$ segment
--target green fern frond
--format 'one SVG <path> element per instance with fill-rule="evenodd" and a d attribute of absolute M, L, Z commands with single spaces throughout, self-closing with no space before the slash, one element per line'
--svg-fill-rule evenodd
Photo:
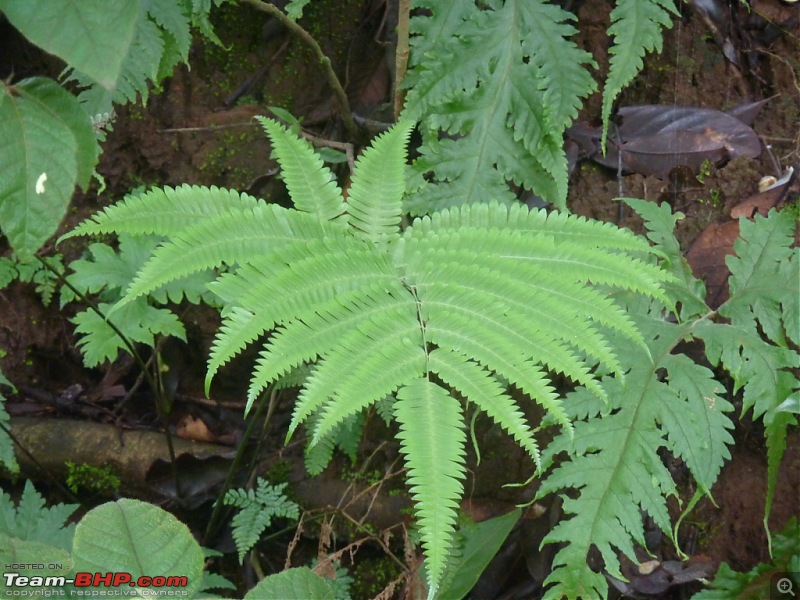
<path fill-rule="evenodd" d="M 776 345 L 787 347 L 787 338 L 800 345 L 800 329 L 797 325 L 800 311 L 800 297 L 797 293 L 800 274 L 797 267 L 800 253 L 793 244 L 796 224 L 789 211 L 777 212 L 773 210 L 768 218 L 756 215 L 754 220 L 740 219 L 740 237 L 735 243 L 735 255 L 727 258 L 726 262 L 731 271 L 729 300 L 720 307 L 720 314 L 731 319 L 734 325 L 754 330 L 758 327 L 762 328 L 768 339 Z"/>
<path fill-rule="evenodd" d="M 233 209 L 190 226 L 176 233 L 169 244 L 159 247 L 131 285 L 122 303 L 147 293 L 179 277 L 225 264 L 246 264 L 259 255 L 267 254 L 279 246 L 300 243 L 305 240 L 319 239 L 330 233 L 330 228 L 309 215 L 297 212 L 293 213 L 276 205 L 260 205 L 247 209 Z"/>
<path fill-rule="evenodd" d="M 566 456 L 541 485 L 539 495 L 572 488 L 573 492 L 564 496 L 563 510 L 567 516 L 545 539 L 545 543 L 567 543 L 556 555 L 545 598 L 588 598 L 608 595 L 606 577 L 589 569 L 586 560 L 592 547 L 599 549 L 607 573 L 620 577 L 618 551 L 634 561 L 633 542 L 643 545 L 642 511 L 646 512 L 666 535 L 673 537 L 667 503 L 676 486 L 658 453 L 660 449 L 684 460 L 700 491 L 708 494 L 729 454 L 732 404 L 723 395 L 725 389 L 710 370 L 675 350 L 680 343 L 692 338 L 703 342 L 710 364 L 724 366 L 734 380 L 734 393 L 743 388 L 744 408 L 764 421 L 769 459 L 765 524 L 768 518 L 789 425 L 796 424 L 796 417 L 779 406 L 800 390 L 796 372 L 800 365 L 800 355 L 790 346 L 787 322 L 797 317 L 784 311 L 796 305 L 800 274 L 795 268 L 799 251 L 793 247 L 794 218 L 774 211 L 768 217 L 742 222 L 742 237 L 735 243 L 736 256 L 727 258 L 731 271 L 731 297 L 718 311 L 727 321 L 719 324 L 696 291 L 700 285 L 685 268 L 680 248 L 671 231 L 676 219 L 667 206 L 655 207 L 646 202 L 628 201 L 633 208 L 642 213 L 665 262 L 676 275 L 667 289 L 674 303 L 689 298 L 692 306 L 703 303 L 702 310 L 692 308 L 686 321 L 673 324 L 664 320 L 663 305 L 629 297 L 626 306 L 646 339 L 653 361 L 649 363 L 615 332 L 609 332 L 609 341 L 617 350 L 621 363 L 630 367 L 624 382 L 616 375 L 601 380 L 611 404 L 607 408 L 584 387 L 568 395 L 563 404 L 567 417 L 574 421 L 574 437 L 561 433 L 542 454 L 545 467 Z"/>
<path fill-rule="evenodd" d="M 296 208 L 300 211 L 316 215 L 320 220 L 329 221 L 341 217 L 346 209 L 341 190 L 336 183 L 333 175 L 314 151 L 308 142 L 288 133 L 286 129 L 276 121 L 263 117 L 256 117 L 269 136 L 281 169 L 284 182 Z"/>
<path fill-rule="evenodd" d="M 561 372 L 605 400 L 608 394 L 592 370 L 600 362 L 621 377 L 620 349 L 642 353 L 644 337 L 610 292 L 630 291 L 648 300 L 665 297 L 660 287 L 670 277 L 643 258 L 654 253 L 632 234 L 574 217 L 550 216 L 519 206 L 511 208 L 496 204 L 464 206 L 417 220 L 401 234 L 395 235 L 404 149 L 409 124 L 388 133 L 358 163 L 355 184 L 352 218 L 360 221 L 355 227 L 318 218 L 318 214 L 262 205 L 235 207 L 199 219 L 171 235 L 153 254 L 127 292 L 126 303 L 185 274 L 226 264 L 229 269 L 210 286 L 225 304 L 224 323 L 211 352 L 210 375 L 262 334 L 268 336 L 256 363 L 248 395 L 248 409 L 261 391 L 295 369 L 309 368 L 294 409 L 288 435 L 305 423 L 313 444 L 327 446 L 338 429 L 371 406 L 395 394 L 392 414 L 398 420 L 429 566 L 429 587 L 435 594 L 452 544 L 455 509 L 463 487 L 465 431 L 458 393 L 475 404 L 515 438 L 536 461 L 538 452 L 532 429 L 499 381 L 508 382 L 543 406 L 547 415 L 571 434 L 570 416 L 550 381 L 549 371 Z M 303 181 L 324 188 L 330 179 L 310 174 Z M 386 192 L 376 191 L 383 176 L 393 183 Z M 279 142 L 275 153 L 292 152 Z M 113 215 L 103 226 L 113 230 Z"/>
<path fill-rule="evenodd" d="M 454 290 L 460 290 L 467 294 L 480 294 L 483 303 L 496 310 L 506 309 L 504 315 L 498 317 L 516 332 L 522 332 L 531 341 L 544 338 L 546 344 L 556 343 L 564 352 L 572 347 L 606 364 L 613 372 L 622 370 L 612 350 L 591 319 L 592 314 L 585 307 L 586 303 L 577 303 L 573 301 L 575 295 L 566 295 L 554 285 L 552 294 L 543 286 L 532 287 L 525 277 L 509 278 L 508 273 L 489 269 L 474 263 L 462 264 L 441 260 L 428 271 L 426 279 L 436 285 L 444 285 Z M 566 363 L 562 360 L 548 363 L 550 367 L 570 376 L 577 381 L 582 381 L 572 369 L 557 369 L 557 365 Z M 532 292 L 537 292 L 535 302 L 528 301 Z M 480 286 L 475 283 L 476 279 L 481 281 Z M 600 300 L 608 300 L 598 294 Z M 567 296 L 561 301 L 559 295 Z M 625 322 L 629 327 L 633 327 L 630 322 Z"/>
<path fill-rule="evenodd" d="M 391 265 L 374 247 L 350 236 L 343 235 L 322 240 L 311 240 L 302 244 L 293 244 L 278 248 L 266 256 L 255 259 L 246 267 L 239 270 L 233 278 L 227 278 L 228 283 L 234 278 L 242 280 L 234 285 L 246 291 L 238 296 L 231 294 L 231 285 L 226 286 L 221 294 L 235 303 L 255 310 L 269 310 L 275 323 L 281 323 L 290 318 L 296 318 L 304 309 L 320 307 L 331 301 L 345 302 L 349 294 L 359 295 L 373 293 L 369 291 L 376 286 L 389 292 L 398 293 L 401 288 Z M 212 289 L 216 291 L 223 287 L 214 285 Z"/>
<path fill-rule="evenodd" d="M 361 437 L 365 420 L 363 412 L 352 415 L 344 420 L 325 435 L 320 437 L 316 442 L 307 444 L 305 449 L 304 460 L 307 472 L 311 475 L 318 475 L 327 467 L 332 458 L 334 449 L 338 447 L 354 463 L 356 459 L 356 453 Z M 316 429 L 319 421 L 320 413 L 316 413 L 306 422 L 309 430 Z"/>
<path fill-rule="evenodd" d="M 425 379 L 417 379 L 404 387 L 398 392 L 394 410 L 395 417 L 400 425 L 399 439 L 409 472 L 408 479 L 412 496 L 417 504 L 417 514 L 428 563 L 429 600 L 434 597 L 447 563 L 447 558 L 453 547 L 457 505 L 463 493 L 464 464 L 466 439 L 461 405 L 446 389 Z"/>
<path fill-rule="evenodd" d="M 191 9 L 186 0 L 176 2 L 163 2 L 148 4 L 149 15 L 154 22 L 158 24 L 164 33 L 164 51 L 158 64 L 158 71 L 154 81 L 158 82 L 172 74 L 176 65 L 183 61 L 187 62 L 192 39 L 190 26 L 191 14 Z"/>
<path fill-rule="evenodd" d="M 50 507 L 45 507 L 45 499 L 35 488 L 31 481 L 27 480 L 17 506 L 15 507 L 10 495 L 0 491 L 0 536 L 7 536 L 11 538 L 28 542 L 38 542 L 68 550 L 72 549 L 72 541 L 74 536 L 75 524 L 66 524 L 79 505 L 75 504 L 56 504 Z"/>
<path fill-rule="evenodd" d="M 233 209 L 246 209 L 265 205 L 264 202 L 246 194 L 214 186 L 207 188 L 197 186 L 183 185 L 176 188 L 155 188 L 143 193 L 129 195 L 122 201 L 103 209 L 60 238 L 59 241 L 81 235 L 95 235 L 111 233 L 139 235 L 150 235 L 171 236 L 191 225 Z"/>
<path fill-rule="evenodd" d="M 614 102 L 621 91 L 641 70 L 643 66 L 642 58 L 648 52 L 655 51 L 660 53 L 662 46 L 662 29 L 668 29 L 672 26 L 671 17 L 678 14 L 673 0 L 619 0 L 610 14 L 611 22 L 608 32 L 613 38 L 613 44 L 608 52 L 611 54 L 609 70 L 603 92 L 602 116 L 603 128 L 602 145 L 605 146 L 608 124 Z"/>
<path fill-rule="evenodd" d="M 523 27 L 532 32 L 523 38 L 523 45 L 531 59 L 538 90 L 542 96 L 540 103 L 544 113 L 545 121 L 552 129 L 548 132 L 543 132 L 543 136 L 552 135 L 551 142 L 559 147 L 560 133 L 578 116 L 582 98 L 594 90 L 594 83 L 590 74 L 586 70 L 575 67 L 585 64 L 595 65 L 590 55 L 573 44 L 565 43 L 578 30 L 568 23 L 576 21 L 577 17 L 555 5 L 543 2 L 527 2 L 520 14 L 525 22 Z M 523 121 L 516 126 L 517 135 L 526 136 L 530 130 Z M 532 153 L 539 145 L 528 139 L 526 146 Z M 558 132 L 557 136 L 550 132 Z"/>
<path fill-rule="evenodd" d="M 399 234 L 402 211 L 402 199 L 405 187 L 404 175 L 406 156 L 406 146 L 414 124 L 407 122 L 397 125 L 374 140 L 372 144 L 358 159 L 348 194 L 347 208 L 351 225 L 372 242 L 377 242 L 384 236 L 395 236 Z"/>
<path fill-rule="evenodd" d="M 731 297 L 717 310 L 731 322 L 725 324 L 700 322 L 694 331 L 705 343 L 707 357 L 713 365 L 723 364 L 735 381 L 735 390 L 743 389 L 743 413 L 752 408 L 754 418 L 760 418 L 764 421 L 768 461 L 767 498 L 764 518 L 765 530 L 771 545 L 768 520 L 777 483 L 778 471 L 786 445 L 787 427 L 798 424 L 796 416 L 780 410 L 781 404 L 800 393 L 800 380 L 796 375 L 800 366 L 800 355 L 793 346 L 800 338 L 800 300 L 796 291 L 800 288 L 800 250 L 794 245 L 795 217 L 787 210 L 779 212 L 772 210 L 766 218 L 756 215 L 755 220 L 740 219 L 741 236 L 734 244 L 736 255 L 726 259 L 731 272 L 729 283 Z"/>
<path fill-rule="evenodd" d="M 299 506 L 286 498 L 284 491 L 286 483 L 271 485 L 266 480 L 259 478 L 256 490 L 232 489 L 227 492 L 224 499 L 225 504 L 235 506 L 241 510 L 232 519 L 232 533 L 239 555 L 240 563 L 248 551 L 254 546 L 263 532 L 271 524 L 273 517 L 281 517 L 295 520 L 299 519 Z"/>
<path fill-rule="evenodd" d="M 426 214 L 449 206 L 494 200 L 509 204 L 514 198 L 505 182 L 510 179 L 563 208 L 566 197 L 566 159 L 562 146 L 562 132 L 576 115 L 581 99 L 593 91 L 596 84 L 582 65 L 592 63 L 591 55 L 567 40 L 576 30 L 565 23 L 575 17 L 556 6 L 537 1 L 511 0 L 501 3 L 421 3 L 433 14 L 412 17 L 414 31 L 423 32 L 425 39 L 412 43 L 410 86 L 403 115 L 425 123 L 424 141 L 416 167 L 420 172 L 432 171 L 434 180 L 408 201 L 406 207 L 414 214 Z M 438 130 L 458 137 L 439 140 Z M 430 38 L 432 31 L 452 33 Z"/>
<path fill-rule="evenodd" d="M 341 340 L 339 344 L 320 361 L 298 399 L 289 429 L 289 435 L 312 412 L 324 406 L 322 418 L 314 434 L 314 439 L 324 434 L 343 418 L 373 403 L 395 390 L 400 385 L 425 373 L 425 355 L 422 349 L 422 338 L 414 303 L 409 302 L 377 314 L 367 321 L 360 323 L 357 329 Z M 346 390 L 358 390 L 358 394 L 347 396 L 343 395 Z"/>
<path fill-rule="evenodd" d="M 444 210 L 414 220 L 414 227 L 406 230 L 403 235 L 408 238 L 426 238 L 430 234 L 443 230 L 472 228 L 487 229 L 503 229 L 508 228 L 521 233 L 546 235 L 559 243 L 566 242 L 608 250 L 619 250 L 636 254 L 650 255 L 654 252 L 645 239 L 637 236 L 628 230 L 617 227 L 612 224 L 595 221 L 563 212 L 539 210 L 531 210 L 521 204 L 516 204 L 509 207 L 502 206 L 495 202 L 485 202 L 469 206 Z M 658 270 L 650 265 L 647 270 Z"/>
<path fill-rule="evenodd" d="M 478 327 L 473 320 L 474 314 L 459 314 L 448 311 L 444 305 L 443 310 L 423 313 L 427 321 L 426 332 L 426 339 L 432 343 L 472 357 L 480 363 L 515 385 L 536 400 L 559 423 L 569 429 L 570 425 L 557 394 L 542 370 L 538 365 L 512 346 L 508 345 L 503 335 L 482 324 Z"/>
<path fill-rule="evenodd" d="M 611 403 L 610 412 L 587 409 L 593 399 L 585 388 L 568 395 L 564 404 L 570 418 L 588 419 L 575 421 L 573 438 L 561 434 L 545 451 L 545 465 L 561 452 L 566 452 L 570 458 L 554 470 L 541 485 L 538 497 L 566 488 L 578 490 L 578 496 L 564 496 L 563 510 L 570 518 L 561 522 L 545 537 L 545 543 L 569 542 L 556 554 L 553 571 L 545 583 L 556 583 L 547 593 L 546 598 L 582 598 L 605 597 L 608 592 L 605 576 L 590 569 L 586 562 L 591 546 L 597 547 L 603 557 L 605 568 L 612 576 L 621 577 L 617 549 L 636 562 L 632 541 L 644 547 L 644 534 L 641 511 L 645 511 L 666 535 L 672 535 L 666 499 L 676 494 L 675 483 L 656 451 L 662 446 L 675 455 L 683 457 L 702 489 L 709 489 L 728 455 L 727 446 L 733 442 L 728 430 L 733 426 L 726 414 L 733 406 L 719 396 L 721 387 L 710 371 L 681 356 L 672 356 L 669 352 L 685 335 L 687 329 L 664 322 L 652 321 L 649 342 L 652 355 L 664 357 L 655 365 L 630 349 L 625 351 L 624 364 L 633 366 L 623 383 L 617 378 L 604 378 L 603 383 Z M 659 380 L 661 369 L 667 373 L 667 383 Z M 698 439 L 708 440 L 705 444 L 697 444 Z"/>
<path fill-rule="evenodd" d="M 115 74 L 117 80 L 108 82 L 105 87 L 75 70 L 70 76 L 81 88 L 87 88 L 80 93 L 79 98 L 89 114 L 102 114 L 112 112 L 113 104 L 135 102 L 139 96 L 145 105 L 152 86 L 158 87 L 163 79 L 172 74 L 176 65 L 187 61 L 191 42 L 191 24 L 199 28 L 201 32 L 213 41 L 219 42 L 208 20 L 212 0 L 202 2 L 179 0 L 172 2 L 138 2 L 138 18 L 135 25 L 132 42 L 123 56 L 115 57 L 122 61 L 120 68 Z"/>
<path fill-rule="evenodd" d="M 407 303 L 408 299 L 395 298 L 389 295 L 377 294 L 350 303 L 319 309 L 302 320 L 297 320 L 275 330 L 256 362 L 248 394 L 248 407 L 269 384 L 293 368 L 307 361 L 313 361 L 339 344 L 341 339 L 359 326 L 360 322 L 374 318 L 375 314 L 399 308 L 399 304 Z"/>
<path fill-rule="evenodd" d="M 223 321 L 212 345 L 208 362 L 205 383 L 205 392 L 208 396 L 213 378 L 220 368 L 226 364 L 232 358 L 240 353 L 249 344 L 256 340 L 264 330 L 254 325 L 257 316 L 249 310 L 234 305 L 228 313 L 224 315 Z"/>

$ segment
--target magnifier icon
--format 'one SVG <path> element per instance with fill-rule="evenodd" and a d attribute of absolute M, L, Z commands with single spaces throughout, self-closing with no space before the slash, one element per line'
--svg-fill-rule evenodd
<path fill-rule="evenodd" d="M 797 597 L 793 590 L 793 585 L 792 581 L 788 578 L 780 578 L 777 583 L 777 590 L 782 594 L 789 594 L 793 597 Z"/>

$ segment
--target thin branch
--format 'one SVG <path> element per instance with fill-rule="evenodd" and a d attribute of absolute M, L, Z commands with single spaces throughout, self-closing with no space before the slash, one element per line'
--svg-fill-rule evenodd
<path fill-rule="evenodd" d="M 409 56 L 409 32 L 410 10 L 410 0 L 400 0 L 399 4 L 396 57 L 396 61 L 394 89 L 394 120 L 397 121 L 404 105 L 405 96 L 405 92 L 402 88 L 402 83 L 407 71 Z"/>
<path fill-rule="evenodd" d="M 363 137 L 358 127 L 354 121 L 346 94 L 332 67 L 330 58 L 325 55 L 317 41 L 304 29 L 273 4 L 259 0 L 243 0 L 248 4 L 259 10 L 268 14 L 277 20 L 293 34 L 299 37 L 309 46 L 322 67 L 328 81 L 334 92 L 335 98 L 344 124 L 352 138 L 358 140 Z"/>

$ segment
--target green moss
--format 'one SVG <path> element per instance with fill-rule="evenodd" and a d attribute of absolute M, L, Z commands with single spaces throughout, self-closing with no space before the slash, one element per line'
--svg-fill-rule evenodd
<path fill-rule="evenodd" d="M 353 598 L 373 598 L 378 594 L 392 581 L 400 576 L 400 568 L 390 557 L 381 557 L 379 558 L 368 558 L 361 560 L 350 569 L 354 579 L 350 589 Z"/>
<path fill-rule="evenodd" d="M 66 481 L 68 488 L 77 494 L 80 488 L 90 492 L 106 495 L 110 495 L 118 492 L 121 484 L 121 479 L 116 474 L 111 466 L 96 467 L 88 464 L 76 465 L 68 460 L 66 463 L 67 471 L 67 477 Z"/>
<path fill-rule="evenodd" d="M 280 484 L 288 481 L 293 469 L 291 463 L 287 460 L 279 460 L 271 466 L 265 475 L 265 479 L 274 484 Z"/>

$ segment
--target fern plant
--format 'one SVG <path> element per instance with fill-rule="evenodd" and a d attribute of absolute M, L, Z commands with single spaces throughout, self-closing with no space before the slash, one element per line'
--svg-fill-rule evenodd
<path fill-rule="evenodd" d="M 667 499 L 678 496 L 677 486 L 657 452 L 660 448 L 683 460 L 699 486 L 697 494 L 688 504 L 686 510 L 711 489 L 729 452 L 732 404 L 726 397 L 725 387 L 711 370 L 676 350 L 678 343 L 695 340 L 703 343 L 709 363 L 725 368 L 735 381 L 735 391 L 743 390 L 743 409 L 764 420 L 769 459 L 766 524 L 789 425 L 797 425 L 796 417 L 782 405 L 800 389 L 796 375 L 800 358 L 795 349 L 800 343 L 797 249 L 792 248 L 794 221 L 787 211 L 740 222 L 742 236 L 736 243 L 736 255 L 727 260 L 731 272 L 729 300 L 715 312 L 706 306 L 703 284 L 693 277 L 672 232 L 680 213 L 674 214 L 666 203 L 660 206 L 641 200 L 626 200 L 645 220 L 651 238 L 675 278 L 665 287 L 672 303 L 680 307 L 677 323 L 666 317 L 663 304 L 633 299 L 626 304 L 649 348 L 649 360 L 635 349 L 618 344 L 621 362 L 629 367 L 624 380 L 611 373 L 600 381 L 610 403 L 604 404 L 585 386 L 568 395 L 563 405 L 574 424 L 574 436 L 558 435 L 543 456 L 548 467 L 558 455 L 568 457 L 554 468 L 539 488 L 539 497 L 567 488 L 578 492 L 564 497 L 563 510 L 570 518 L 562 521 L 546 536 L 545 543 L 567 543 L 556 555 L 547 583 L 553 583 L 544 598 L 604 598 L 609 593 L 605 576 L 588 569 L 586 560 L 592 545 L 599 550 L 609 574 L 622 579 L 617 550 L 635 561 L 634 543 L 645 546 L 641 511 L 645 511 L 674 543 L 678 540 L 667 510 Z M 720 314 L 727 322 L 714 321 Z"/>
<path fill-rule="evenodd" d="M 13 258 L 0 257 L 0 289 L 5 288 L 15 280 L 22 282 L 34 284 L 34 289 L 39 295 L 44 306 L 49 306 L 56 289 L 57 279 L 53 272 L 37 262 L 22 262 Z M 42 259 L 50 268 L 57 271 L 63 268 L 61 254 L 56 255 Z"/>
<path fill-rule="evenodd" d="M 669 302 L 661 286 L 671 277 L 645 259 L 652 252 L 648 243 L 628 231 L 568 215 L 491 202 L 443 210 L 401 228 L 406 144 L 412 125 L 405 121 L 374 141 L 358 160 L 347 199 L 311 147 L 272 120 L 260 119 L 270 137 L 295 209 L 287 209 L 244 195 L 214 188 L 164 188 L 129 198 L 86 221 L 69 235 L 108 233 L 166 236 L 117 304 L 119 310 L 140 297 L 185 275 L 225 264 L 229 269 L 209 286 L 222 300 L 224 320 L 210 354 L 207 385 L 221 366 L 263 334 L 270 333 L 255 365 L 248 394 L 248 408 L 268 385 L 304 364 L 312 365 L 299 393 L 287 438 L 313 417 L 309 443 L 317 444 L 350 417 L 393 393 L 396 399 L 392 406 L 427 560 L 429 593 L 435 595 L 452 548 L 457 504 L 463 491 L 466 434 L 462 398 L 473 402 L 519 442 L 536 464 L 541 460 L 532 429 L 506 387 L 510 384 L 537 402 L 556 423 L 571 432 L 571 421 L 547 375 L 551 371 L 563 374 L 607 401 L 607 394 L 592 372 L 596 364 L 621 375 L 623 363 L 605 330 L 614 332 L 643 353 L 647 349 L 636 325 L 607 290 L 624 290 Z"/>
<path fill-rule="evenodd" d="M 64 550 L 69 551 L 72 545 L 75 525 L 65 523 L 79 506 L 75 504 L 59 504 L 46 508 L 44 498 L 39 494 L 30 481 L 26 481 L 24 489 L 16 508 L 9 495 L 0 491 L 0 534 L 1 546 L 9 548 L 16 543 L 40 543 Z M 26 562 L 16 560 L 12 562 Z"/>
<path fill-rule="evenodd" d="M 263 532 L 271 523 L 273 517 L 282 517 L 291 519 L 295 521 L 299 519 L 299 506 L 294 502 L 287 499 L 284 493 L 287 483 L 272 485 L 263 479 L 259 478 L 256 490 L 233 489 L 227 492 L 224 499 L 225 504 L 234 506 L 240 509 L 232 522 L 233 535 L 239 555 L 240 563 L 244 558 L 245 554 L 254 546 Z"/>
<path fill-rule="evenodd" d="M 404 111 L 406 118 L 422 121 L 423 143 L 415 166 L 418 173 L 429 173 L 428 180 L 419 180 L 422 190 L 408 200 L 407 209 L 414 214 L 423 214 L 441 208 L 493 198 L 507 203 L 515 199 L 506 182 L 510 180 L 564 209 L 567 192 L 567 162 L 563 147 L 563 132 L 577 116 L 582 100 L 595 90 L 596 82 L 585 66 L 595 66 L 592 56 L 569 39 L 576 33 L 573 14 L 543 0 L 440 1 L 416 0 L 412 5 L 420 9 L 411 20 L 411 68 L 404 85 L 409 88 Z M 614 99 L 642 67 L 642 57 L 648 50 L 660 50 L 662 29 L 670 26 L 670 16 L 676 12 L 673 0 L 626 0 L 618 2 L 611 15 L 611 64 L 603 95 L 603 120 L 607 125 Z"/>
<path fill-rule="evenodd" d="M 121 235 L 117 250 L 107 244 L 99 242 L 88 245 L 86 257 L 70 262 L 72 273 L 66 277 L 70 285 L 61 287 L 61 306 L 78 299 L 75 293 L 97 295 L 99 313 L 89 308 L 79 311 L 72 319 L 85 365 L 91 367 L 116 359 L 120 351 L 129 351 L 123 338 L 109 325 L 110 321 L 127 340 L 155 347 L 156 335 L 173 336 L 185 340 L 185 330 L 177 315 L 164 305 L 186 301 L 196 304 L 202 301 L 213 305 L 214 297 L 204 286 L 214 278 L 210 271 L 196 273 L 161 289 L 156 293 L 141 297 L 110 317 L 104 316 L 121 297 L 135 275 L 161 241 L 159 237 Z"/>

